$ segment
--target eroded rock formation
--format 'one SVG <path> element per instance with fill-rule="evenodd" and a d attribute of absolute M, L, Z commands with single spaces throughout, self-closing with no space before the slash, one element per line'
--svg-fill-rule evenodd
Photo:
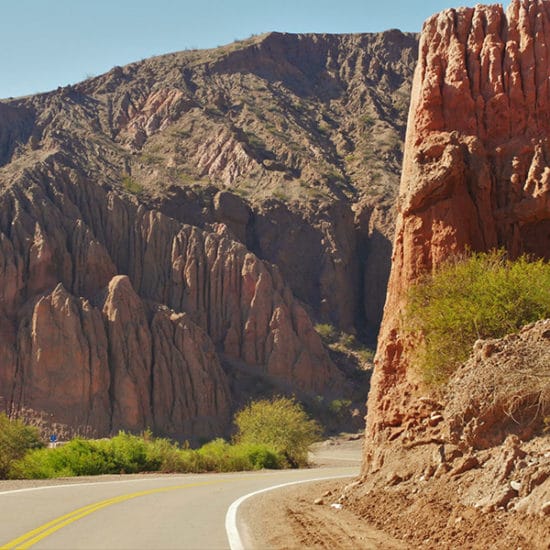
<path fill-rule="evenodd" d="M 372 35 L 291 35 L 272 33 L 208 51 L 188 51 L 148 59 L 49 93 L 0 101 L 0 407 L 16 412 L 39 406 L 60 423 L 73 419 L 85 432 L 102 434 L 124 427 L 134 430 L 147 426 L 176 437 L 220 434 L 234 404 L 258 384 L 261 389 L 343 398 L 342 377 L 329 358 L 312 326 L 312 319 L 363 337 L 365 323 L 371 338 L 377 333 L 388 269 L 391 234 L 408 99 L 418 37 L 391 31 Z"/>
<path fill-rule="evenodd" d="M 317 318 L 349 333 L 362 332 L 366 319 L 371 337 L 378 329 L 390 258 L 390 245 L 394 224 L 393 205 L 398 185 L 408 101 L 417 47 L 417 36 L 392 30 L 381 34 L 333 35 L 293 35 L 272 33 L 212 50 L 180 52 L 112 69 L 109 73 L 50 93 L 0 103 L 0 168 L 3 164 L 2 182 L 55 150 L 59 162 L 116 187 L 122 184 L 153 206 L 182 222 L 203 227 L 214 222 L 225 222 L 234 236 L 261 258 L 278 265 L 282 274 L 297 297 L 311 307 Z M 239 193 L 244 208 L 228 204 L 229 193 Z M 298 228 L 294 233 L 284 225 L 289 221 Z M 275 225 L 278 245 L 272 244 Z M 293 261 L 305 251 L 303 262 Z M 359 247 L 369 253 L 358 254 Z"/>
<path fill-rule="evenodd" d="M 525 253 L 550 258 L 550 93 L 548 77 L 550 73 L 550 2 L 543 0 L 513 0 L 505 13 L 500 5 L 446 10 L 426 21 L 421 38 L 419 59 L 413 83 L 391 275 L 380 338 L 373 384 L 368 403 L 366 462 L 365 469 L 376 469 L 382 464 L 385 445 L 405 435 L 416 414 L 412 403 L 418 396 L 418 381 L 408 362 L 409 343 L 401 333 L 400 316 L 407 289 L 423 274 L 431 271 L 446 258 L 467 248 L 480 251 L 503 246 L 512 257 Z"/>
<path fill-rule="evenodd" d="M 0 360 L 0 386 L 5 405 L 12 414 L 28 408 L 47 412 L 55 422 L 74 426 L 79 433 L 102 435 L 121 429 L 139 430 L 147 427 L 176 438 L 205 437 L 225 432 L 232 408 L 227 377 L 219 362 L 225 358 L 242 363 L 301 392 L 312 395 L 342 391 L 342 376 L 331 362 L 304 308 L 296 301 L 275 267 L 261 261 L 242 244 L 227 238 L 225 225 L 215 226 L 221 234 L 186 225 L 86 180 L 49 159 L 4 190 L 0 202 L 2 356 Z"/>

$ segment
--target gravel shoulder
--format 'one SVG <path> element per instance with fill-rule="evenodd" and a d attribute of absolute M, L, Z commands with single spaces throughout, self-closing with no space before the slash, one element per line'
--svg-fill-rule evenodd
<path fill-rule="evenodd" d="M 360 549 L 403 549 L 408 547 L 392 537 L 362 521 L 350 510 L 331 506 L 337 503 L 339 496 L 353 480 L 308 483 L 284 488 L 254 497 L 243 503 L 240 512 L 246 523 L 244 537 L 245 547 L 256 550 L 269 549 Z M 313 504 L 318 498 L 323 499 L 321 504 Z"/>
<path fill-rule="evenodd" d="M 408 548 L 403 543 L 363 521 L 353 512 L 340 504 L 340 498 L 355 481 L 353 477 L 349 479 L 307 483 L 283 488 L 258 495 L 249 499 L 242 504 L 239 512 L 244 524 L 243 533 L 246 548 L 255 549 L 309 549 L 360 548 L 366 550 L 384 548 L 390 550 Z M 339 466 L 357 466 L 358 473 L 361 462 L 363 439 L 359 435 L 343 435 L 314 445 L 309 457 L 312 468 L 318 469 L 321 477 L 324 468 Z"/>
<path fill-rule="evenodd" d="M 454 550 L 458 548 L 509 550 L 550 550 L 550 515 L 543 517 L 510 512 L 500 508 L 493 511 L 462 505 L 458 502 L 463 489 L 455 477 L 452 482 L 444 476 L 418 485 L 413 481 L 395 484 L 390 482 L 374 488 L 364 479 L 351 479 L 309 483 L 280 489 L 253 497 L 242 504 L 241 513 L 246 526 L 244 537 L 248 549 L 267 549 L 413 549 Z M 351 441 L 336 439 L 316 445 L 311 458 L 321 476 L 324 467 L 333 466 L 337 461 L 341 466 L 343 457 L 353 460 L 353 453 L 360 457 L 363 440 Z M 415 461 L 414 453 L 410 453 L 408 460 Z M 486 487 L 488 495 L 492 488 Z M 474 471 L 471 476 L 480 475 Z"/>

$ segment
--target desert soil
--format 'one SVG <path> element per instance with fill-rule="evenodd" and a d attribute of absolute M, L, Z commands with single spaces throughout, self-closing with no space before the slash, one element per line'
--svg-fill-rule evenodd
<path fill-rule="evenodd" d="M 364 495 L 357 480 L 350 479 L 298 485 L 262 494 L 243 503 L 242 512 L 249 527 L 245 540 L 255 549 L 414 549 L 418 548 L 437 549 L 550 550 L 550 519 L 503 511 L 489 512 L 458 505 L 445 482 L 434 483 L 429 491 L 410 487 L 390 486 Z M 337 464 L 328 459 L 328 454 L 340 455 L 344 452 L 361 454 L 362 441 L 333 441 L 315 449 L 315 454 L 325 457 L 314 466 L 327 466 Z M 342 508 L 332 506 L 340 503 Z"/>

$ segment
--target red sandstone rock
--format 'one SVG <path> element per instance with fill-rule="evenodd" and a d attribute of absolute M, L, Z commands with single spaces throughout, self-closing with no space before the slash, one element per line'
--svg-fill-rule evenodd
<path fill-rule="evenodd" d="M 341 391 L 342 376 L 330 360 L 305 310 L 298 304 L 276 268 L 258 259 L 245 246 L 224 236 L 182 224 L 158 212 L 135 204 L 88 182 L 73 181 L 74 175 L 61 178 L 37 172 L 35 181 L 27 188 L 17 184 L 0 196 L 0 325 L 3 329 L 0 341 L 0 395 L 12 414 L 28 408 L 51 416 L 53 421 L 71 426 L 80 433 L 103 435 L 122 429 L 137 431 L 151 427 L 154 431 L 180 438 L 207 437 L 223 433 L 230 419 L 231 401 L 227 377 L 220 365 L 220 357 L 237 361 L 298 390 L 313 394 Z"/>
<path fill-rule="evenodd" d="M 432 270 L 451 254 L 469 248 L 480 251 L 503 246 L 512 256 L 527 253 L 550 258 L 550 142 L 550 95 L 549 86 L 550 2 L 543 0 L 513 0 L 506 14 L 499 5 L 446 10 L 426 21 L 421 38 L 419 59 L 413 85 L 400 194 L 400 207 L 395 238 L 392 268 L 372 387 L 368 403 L 367 432 L 368 438 L 366 467 L 376 468 L 376 446 L 384 443 L 409 415 L 410 396 L 416 392 L 415 375 L 408 363 L 408 341 L 400 334 L 400 317 L 406 290 L 421 275 Z"/>

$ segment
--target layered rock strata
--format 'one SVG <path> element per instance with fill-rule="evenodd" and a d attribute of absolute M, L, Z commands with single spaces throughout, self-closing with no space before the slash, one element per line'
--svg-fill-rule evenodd
<path fill-rule="evenodd" d="M 186 51 L 141 61 L 54 92 L 0 102 L 0 348 L 0 402 L 14 414 L 37 405 L 61 423 L 72 420 L 87 432 L 102 434 L 125 426 L 136 431 L 140 426 L 180 437 L 218 434 L 228 419 L 245 372 L 251 388 L 257 372 L 280 391 L 343 398 L 342 377 L 327 357 L 310 321 L 328 322 L 349 333 L 361 331 L 367 320 L 371 337 L 376 334 L 386 281 L 393 220 L 392 208 L 401 160 L 406 111 L 417 42 L 416 35 L 391 31 L 372 35 L 291 35 L 272 33 L 208 51 Z M 74 357 L 62 352 L 74 348 Z"/>
<path fill-rule="evenodd" d="M 500 5 L 446 10 L 426 21 L 420 41 L 419 59 L 414 78 L 404 158 L 392 268 L 368 408 L 365 470 L 378 468 L 383 460 L 384 445 L 400 436 L 415 414 L 411 403 L 418 390 L 418 381 L 408 359 L 411 344 L 401 333 L 401 313 L 408 288 L 422 275 L 431 271 L 452 254 L 469 249 L 481 251 L 503 246 L 513 258 L 524 253 L 550 258 L 550 85 L 550 3 L 545 0 L 513 0 L 505 13 Z"/>

